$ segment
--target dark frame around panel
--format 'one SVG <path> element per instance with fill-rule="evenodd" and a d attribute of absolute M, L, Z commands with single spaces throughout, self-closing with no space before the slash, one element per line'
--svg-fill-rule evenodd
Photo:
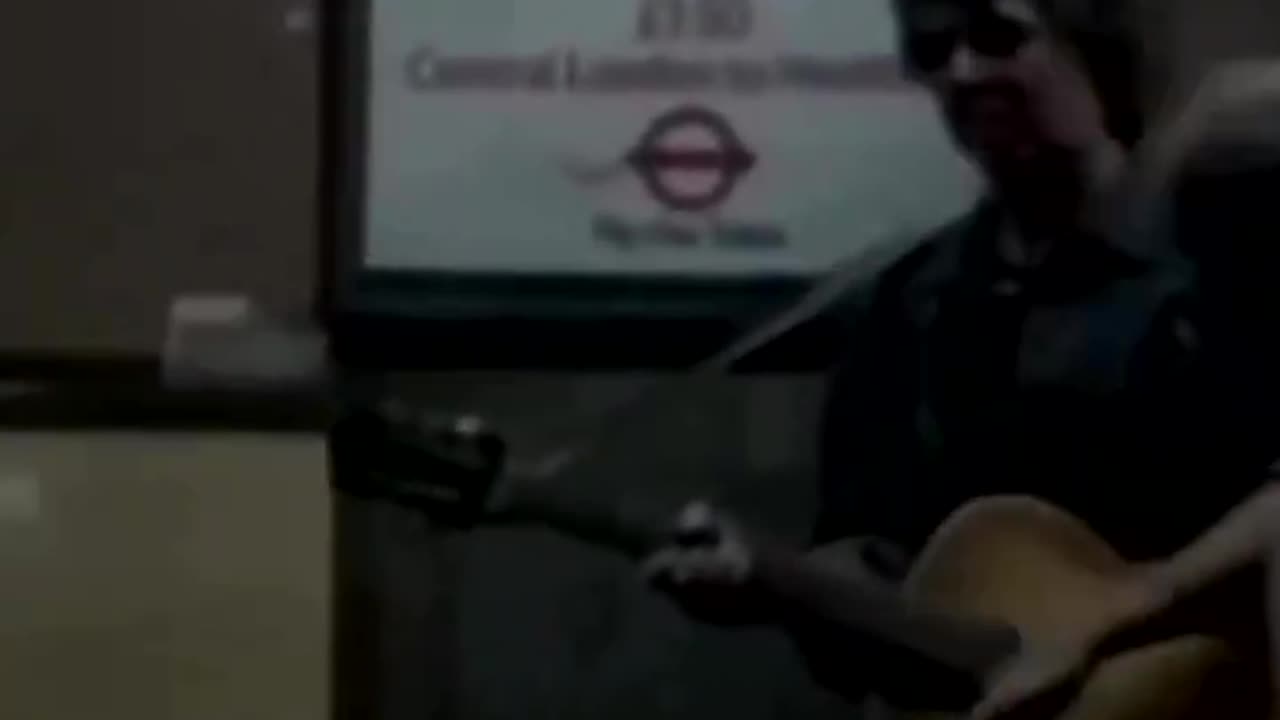
<path fill-rule="evenodd" d="M 160 360 L 154 355 L 92 352 L 0 351 L 0 432 L 47 431 L 145 431 L 149 432 L 234 431 L 318 433 L 328 428 L 336 411 L 332 389 L 320 383 L 313 387 L 283 390 L 213 390 L 185 391 L 164 387 Z"/>
<path fill-rule="evenodd" d="M 33 382 L 8 382 L 0 391 L 0 432 L 68 431 L 221 432 L 276 432 L 318 434 L 330 426 L 335 413 L 335 401 L 325 389 L 267 392 L 200 391 L 175 391 L 165 387 L 155 378 L 142 379 L 115 375 L 107 379 L 63 381 L 51 383 Z M 110 375 L 110 367 L 85 370 L 90 375 L 100 372 Z"/>
<path fill-rule="evenodd" d="M 367 130 L 369 20 L 372 0 L 328 0 L 323 15 L 321 42 L 321 143 L 319 283 L 317 314 L 330 333 L 336 361 L 342 367 L 373 371 L 428 369 L 682 369 L 710 355 L 763 316 L 801 294 L 810 283 L 792 276 L 759 276 L 749 279 L 698 278 L 670 275 L 618 278 L 510 273 L 380 272 L 362 270 Z M 807 370 L 814 364 L 811 352 L 796 346 L 749 370 Z"/>

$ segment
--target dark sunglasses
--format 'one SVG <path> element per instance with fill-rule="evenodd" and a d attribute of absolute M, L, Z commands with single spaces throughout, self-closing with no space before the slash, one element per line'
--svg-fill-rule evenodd
<path fill-rule="evenodd" d="M 906 61 L 914 71 L 929 73 L 944 69 L 962 42 L 975 53 L 992 59 L 1008 59 L 1021 50 L 1034 33 L 1034 28 L 1021 20 L 1001 15 L 989 9 L 974 13 L 952 27 L 936 29 L 907 29 L 904 38 L 904 52 Z"/>

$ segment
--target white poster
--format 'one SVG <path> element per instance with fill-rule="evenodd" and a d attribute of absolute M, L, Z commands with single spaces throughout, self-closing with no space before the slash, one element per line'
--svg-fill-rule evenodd
<path fill-rule="evenodd" d="M 950 147 L 929 98 L 903 80 L 894 53 L 889 0 L 372 0 L 364 261 L 372 269 L 478 272 L 695 275 L 812 274 L 877 242 L 904 242 L 965 209 L 974 195 L 974 175 Z"/>

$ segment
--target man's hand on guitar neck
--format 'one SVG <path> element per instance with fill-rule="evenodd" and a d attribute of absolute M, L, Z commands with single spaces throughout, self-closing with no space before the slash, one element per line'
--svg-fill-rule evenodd
<path fill-rule="evenodd" d="M 751 581 L 754 561 L 753 551 L 745 534 L 737 522 L 704 502 L 693 502 L 680 511 L 672 530 L 672 542 L 649 557 L 642 565 L 642 573 L 654 586 L 668 594 L 687 612 L 700 621 L 718 625 L 741 625 L 769 620 L 768 599 Z"/>
<path fill-rule="evenodd" d="M 896 585 L 905 575 L 908 565 L 906 557 L 890 544 L 870 538 L 851 538 L 799 552 L 786 548 L 780 554 L 777 547 L 752 536 L 735 518 L 703 501 L 688 503 L 679 513 L 670 531 L 671 542 L 642 562 L 642 573 L 653 586 L 669 595 L 696 620 L 716 625 L 738 625 L 795 620 L 796 609 L 778 599 L 760 579 L 763 564 L 804 564 L 821 575 L 838 576 L 881 587 Z"/>

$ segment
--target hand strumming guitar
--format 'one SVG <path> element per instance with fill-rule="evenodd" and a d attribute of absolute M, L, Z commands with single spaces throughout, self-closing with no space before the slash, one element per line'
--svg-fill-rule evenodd
<path fill-rule="evenodd" d="M 1111 614 L 1099 620 L 1093 630 L 1053 646 L 1044 646 L 1025 653 L 999 679 L 973 713 L 972 720 L 1013 720 L 1044 717 L 1043 707 L 1065 693 L 1072 693 L 1102 660 L 1135 648 L 1185 633 L 1199 631 L 1231 619 L 1210 616 L 1220 604 L 1230 608 L 1230 600 L 1215 604 L 1215 595 L 1233 592 L 1231 581 L 1244 573 L 1260 568 L 1274 548 L 1280 547 L 1280 485 L 1271 482 L 1235 509 L 1220 522 L 1187 547 L 1167 559 L 1142 568 L 1116 587 L 1119 592 Z"/>
<path fill-rule="evenodd" d="M 1090 631 L 1076 633 L 1054 640 L 1039 639 L 1038 644 L 1026 648 L 1005 671 L 999 674 L 995 683 L 971 713 L 971 720 L 1036 720 L 1057 716 L 1068 701 L 1078 692 L 1100 662 L 1115 653 L 1127 648 L 1128 644 L 1123 638 L 1157 620 L 1170 610 L 1169 599 L 1148 572 L 1138 571 L 1114 586 L 1115 597 L 1107 616 L 1098 619 L 1095 627 Z"/>

